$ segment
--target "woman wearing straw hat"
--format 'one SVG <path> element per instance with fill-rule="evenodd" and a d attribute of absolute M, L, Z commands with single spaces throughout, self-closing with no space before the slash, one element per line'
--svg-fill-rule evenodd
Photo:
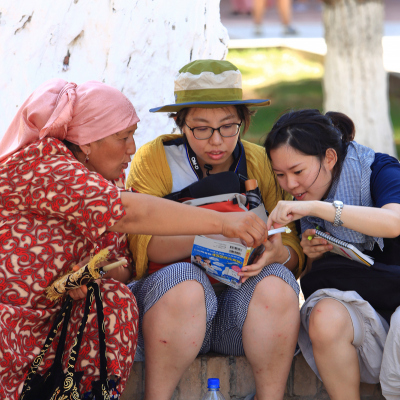
<path fill-rule="evenodd" d="M 265 244 L 266 250 L 259 260 L 241 272 L 242 286 L 238 290 L 226 286 L 212 285 L 204 272 L 189 262 L 176 262 L 190 257 L 194 236 L 173 236 L 169 237 L 136 235 L 130 237 L 130 247 L 136 262 L 138 280 L 130 285 L 139 305 L 139 347 L 144 348 L 146 373 L 145 399 L 170 399 L 182 375 L 198 354 L 210 351 L 238 356 L 245 354 L 252 367 L 256 383 L 257 399 L 282 399 L 297 339 L 299 324 L 298 296 L 299 288 L 292 270 L 297 276 L 302 269 L 303 255 L 293 226 L 291 235 L 274 235 Z M 199 197 L 214 194 L 227 184 L 225 178 L 229 171 L 238 180 L 241 191 L 241 180 L 248 178 L 257 179 L 265 207 L 270 211 L 285 194 L 276 186 L 265 152 L 262 147 L 240 140 L 240 129 L 243 135 L 248 128 L 252 114 L 248 106 L 269 106 L 269 100 L 242 100 L 241 72 L 228 61 L 200 60 L 183 66 L 175 81 L 175 103 L 150 110 L 154 112 L 170 112 L 182 134 L 162 136 L 143 146 L 135 156 L 127 182 L 128 187 L 133 186 L 140 192 L 173 199 L 185 197 L 188 190 L 192 193 L 200 193 Z M 224 175 L 224 180 L 207 188 L 207 182 Z M 223 193 L 230 193 L 229 183 Z"/>

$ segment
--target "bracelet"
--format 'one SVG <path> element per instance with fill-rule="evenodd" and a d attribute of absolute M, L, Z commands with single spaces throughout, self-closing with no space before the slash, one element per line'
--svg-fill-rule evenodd
<path fill-rule="evenodd" d="M 291 258 L 291 253 L 289 247 L 285 245 L 284 247 L 288 250 L 288 255 L 289 253 L 288 257 L 285 262 L 282 263 L 282 265 L 286 265 L 287 261 L 288 263 Z"/>

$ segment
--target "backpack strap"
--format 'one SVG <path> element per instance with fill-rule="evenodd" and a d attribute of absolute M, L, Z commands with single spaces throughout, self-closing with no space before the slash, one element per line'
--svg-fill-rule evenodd
<path fill-rule="evenodd" d="M 240 140 L 238 141 L 234 150 L 232 154 L 235 161 L 230 165 L 229 171 L 235 172 L 236 174 L 240 174 L 247 178 L 247 169 L 245 153 L 244 147 Z M 191 166 L 193 171 L 200 180 L 204 178 L 203 173 L 198 163 L 197 156 L 190 146 L 186 139 L 185 142 L 185 147 L 188 160 Z"/>
<path fill-rule="evenodd" d="M 198 165 L 197 156 L 185 140 L 185 147 L 188 161 L 193 171 L 199 180 L 195 182 L 179 191 L 174 192 L 165 196 L 164 198 L 176 201 L 183 199 L 204 197 L 228 193 L 245 193 L 245 187 L 244 183 L 247 179 L 247 167 L 245 153 L 243 145 L 239 140 L 233 153 L 234 161 L 230 167 L 229 171 L 214 174 L 204 177 L 202 172 Z"/>

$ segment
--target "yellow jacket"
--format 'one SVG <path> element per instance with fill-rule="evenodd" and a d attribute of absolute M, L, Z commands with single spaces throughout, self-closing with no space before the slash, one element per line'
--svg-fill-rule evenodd
<path fill-rule="evenodd" d="M 181 135 L 163 135 L 148 143 L 141 147 L 135 155 L 130 170 L 126 185 L 128 188 L 132 187 L 141 193 L 153 195 L 159 197 L 163 197 L 171 193 L 172 187 L 172 177 L 164 149 L 163 142 L 178 139 Z M 284 197 L 287 201 L 292 199 L 290 195 L 282 190 L 277 184 L 264 148 L 246 141 L 242 141 L 245 150 L 248 178 L 257 180 L 263 199 L 264 205 L 268 211 L 272 211 L 278 201 Z M 152 235 L 129 235 L 129 246 L 136 264 L 136 269 L 137 279 L 141 278 L 146 272 L 148 263 L 147 247 Z M 297 278 L 303 268 L 304 260 L 304 255 L 301 248 L 294 223 L 290 227 L 293 233 L 282 235 L 283 244 L 287 245 L 294 249 L 298 255 L 299 259 L 299 266 L 294 272 Z"/>

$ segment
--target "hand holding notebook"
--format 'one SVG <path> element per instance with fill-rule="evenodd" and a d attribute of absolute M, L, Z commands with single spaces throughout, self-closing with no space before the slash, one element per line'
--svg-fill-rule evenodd
<path fill-rule="evenodd" d="M 370 257 L 359 250 L 353 245 L 345 241 L 339 239 L 331 235 L 321 231 L 317 229 L 315 232 L 315 237 L 324 239 L 334 247 L 330 252 L 341 255 L 342 256 L 356 261 L 366 265 L 370 266 L 374 264 L 374 260 Z"/>

